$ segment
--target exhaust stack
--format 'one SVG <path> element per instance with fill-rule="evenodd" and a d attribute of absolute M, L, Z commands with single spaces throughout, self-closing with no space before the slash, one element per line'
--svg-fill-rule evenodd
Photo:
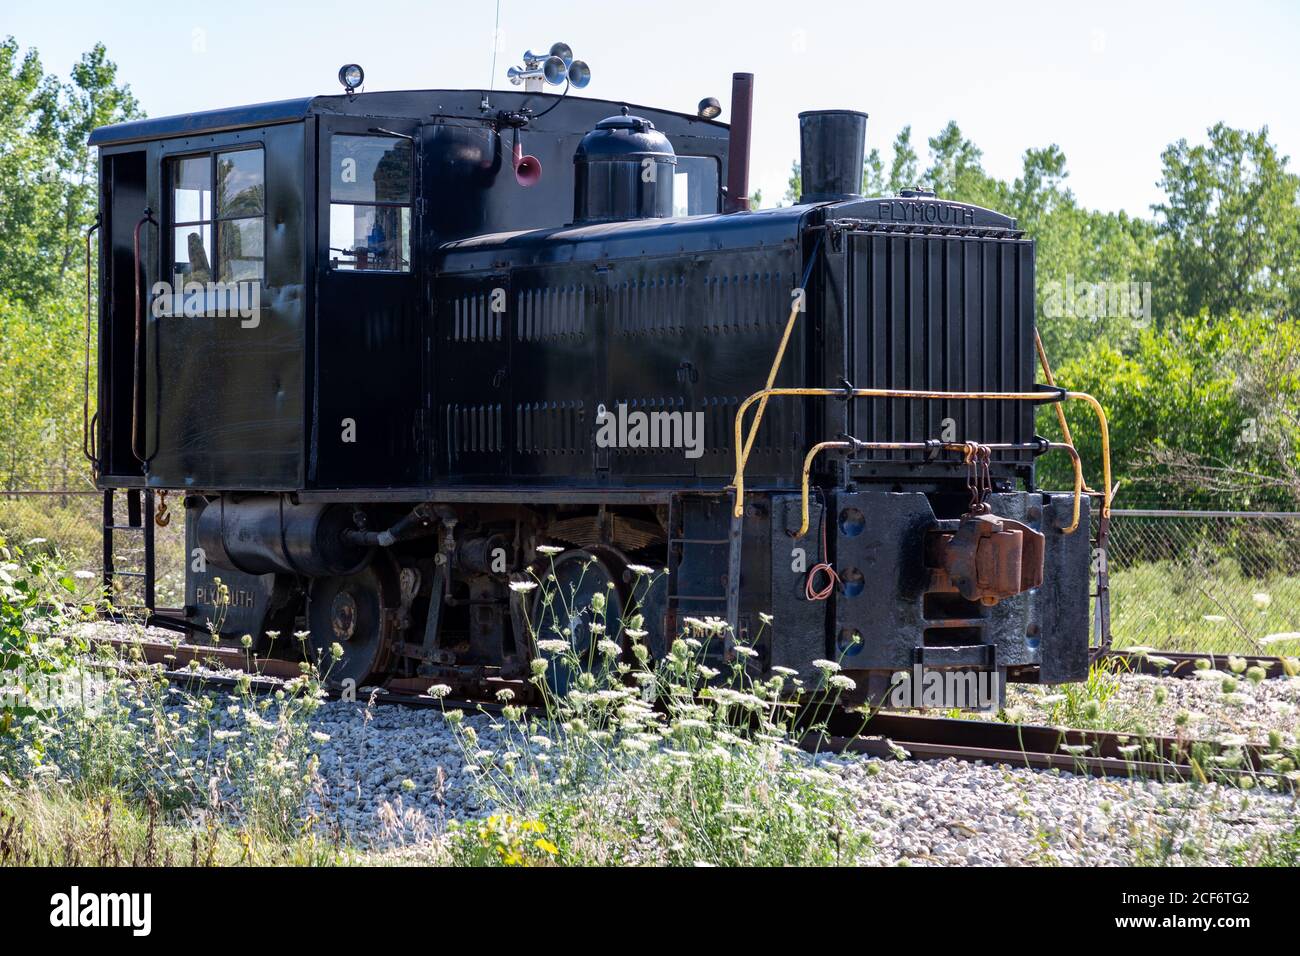
<path fill-rule="evenodd" d="M 735 73 L 733 76 L 728 154 L 728 177 L 723 211 L 727 213 L 749 210 L 749 172 L 753 92 L 753 73 Z"/>
<path fill-rule="evenodd" d="M 801 204 L 861 198 L 866 137 L 867 113 L 848 110 L 819 110 L 799 113 L 800 130 Z"/>

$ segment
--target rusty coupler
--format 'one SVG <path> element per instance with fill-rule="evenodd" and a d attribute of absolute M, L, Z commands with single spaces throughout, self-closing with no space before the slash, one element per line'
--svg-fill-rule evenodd
<path fill-rule="evenodd" d="M 971 497 L 970 509 L 961 517 L 956 533 L 939 535 L 938 548 L 941 565 L 952 585 L 967 600 L 991 607 L 1004 599 L 1041 585 L 1043 577 L 1045 538 L 1041 533 L 1021 522 L 992 514 L 988 502 L 992 487 L 990 473 L 991 450 L 984 445 L 968 441 L 964 454 Z"/>

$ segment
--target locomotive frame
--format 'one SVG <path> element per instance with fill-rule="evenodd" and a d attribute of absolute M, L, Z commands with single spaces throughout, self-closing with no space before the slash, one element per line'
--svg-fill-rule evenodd
<path fill-rule="evenodd" d="M 744 203 L 748 116 L 735 123 L 578 96 L 474 90 L 327 96 L 117 125 L 93 133 L 101 163 L 96 416 L 87 416 L 86 450 L 105 496 L 105 584 L 113 585 L 113 491 L 127 491 L 131 526 L 148 530 L 156 491 L 184 494 L 188 563 L 183 618 L 158 623 L 251 636 L 258 651 L 271 648 L 268 632 L 311 631 L 318 652 L 339 640 L 347 653 L 336 675 L 362 684 L 392 674 L 449 683 L 468 695 L 507 681 L 524 687 L 533 649 L 515 579 L 546 569 L 642 610 L 651 653 L 662 655 L 685 619 L 715 615 L 730 626 L 717 655 L 727 660 L 736 639 L 756 644 L 755 672 L 786 666 L 808 675 L 826 657 L 861 675 L 858 696 L 881 700 L 891 675 L 909 668 L 984 670 L 1012 679 L 1056 682 L 1083 678 L 1088 667 L 1092 501 L 1100 500 L 1099 544 L 1103 547 L 1110 492 L 1087 489 L 1074 447 L 1034 435 L 1034 406 L 1073 399 L 1092 399 L 1035 382 L 1033 245 L 1007 216 L 915 190 L 874 200 L 857 195 L 866 115 L 834 110 L 803 114 L 805 202 L 777 210 L 722 212 Z M 156 314 L 157 286 L 158 282 L 255 272 L 262 305 L 255 323 L 221 315 L 201 288 L 192 315 Z M 1077 470 L 1074 491 L 1053 495 L 1036 489 L 1034 460 L 1050 450 L 1071 454 Z M 691 421 L 703 426 L 695 449 L 629 442 L 628 416 L 640 415 L 680 439 Z M 374 189 L 354 189 L 339 165 L 339 143 L 359 152 Z M 649 163 L 663 170 L 664 186 L 617 178 Z M 543 172 L 538 184 L 518 175 L 522 140 Z M 636 565 L 667 569 L 636 596 Z M 1108 619 L 1104 571 L 1096 594 L 1099 637 Z M 365 222 L 370 245 L 333 243 Z M 748 80 L 740 74 L 732 102 L 748 104 Z M 616 441 L 602 444 L 598 430 L 617 420 Z M 143 602 L 153 611 L 151 552 Z"/>

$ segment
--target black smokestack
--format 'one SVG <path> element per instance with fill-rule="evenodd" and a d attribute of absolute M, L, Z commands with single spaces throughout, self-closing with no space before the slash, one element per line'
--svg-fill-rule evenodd
<path fill-rule="evenodd" d="M 867 113 L 848 110 L 820 110 L 799 113 L 802 186 L 800 203 L 806 203 L 861 198 L 867 119 Z"/>

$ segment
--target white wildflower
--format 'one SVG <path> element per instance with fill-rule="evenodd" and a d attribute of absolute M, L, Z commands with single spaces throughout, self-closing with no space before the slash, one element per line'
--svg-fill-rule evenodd
<path fill-rule="evenodd" d="M 1263 646 L 1289 641 L 1300 641 L 1300 632 L 1281 632 L 1270 634 L 1260 639 L 1259 644 Z"/>

